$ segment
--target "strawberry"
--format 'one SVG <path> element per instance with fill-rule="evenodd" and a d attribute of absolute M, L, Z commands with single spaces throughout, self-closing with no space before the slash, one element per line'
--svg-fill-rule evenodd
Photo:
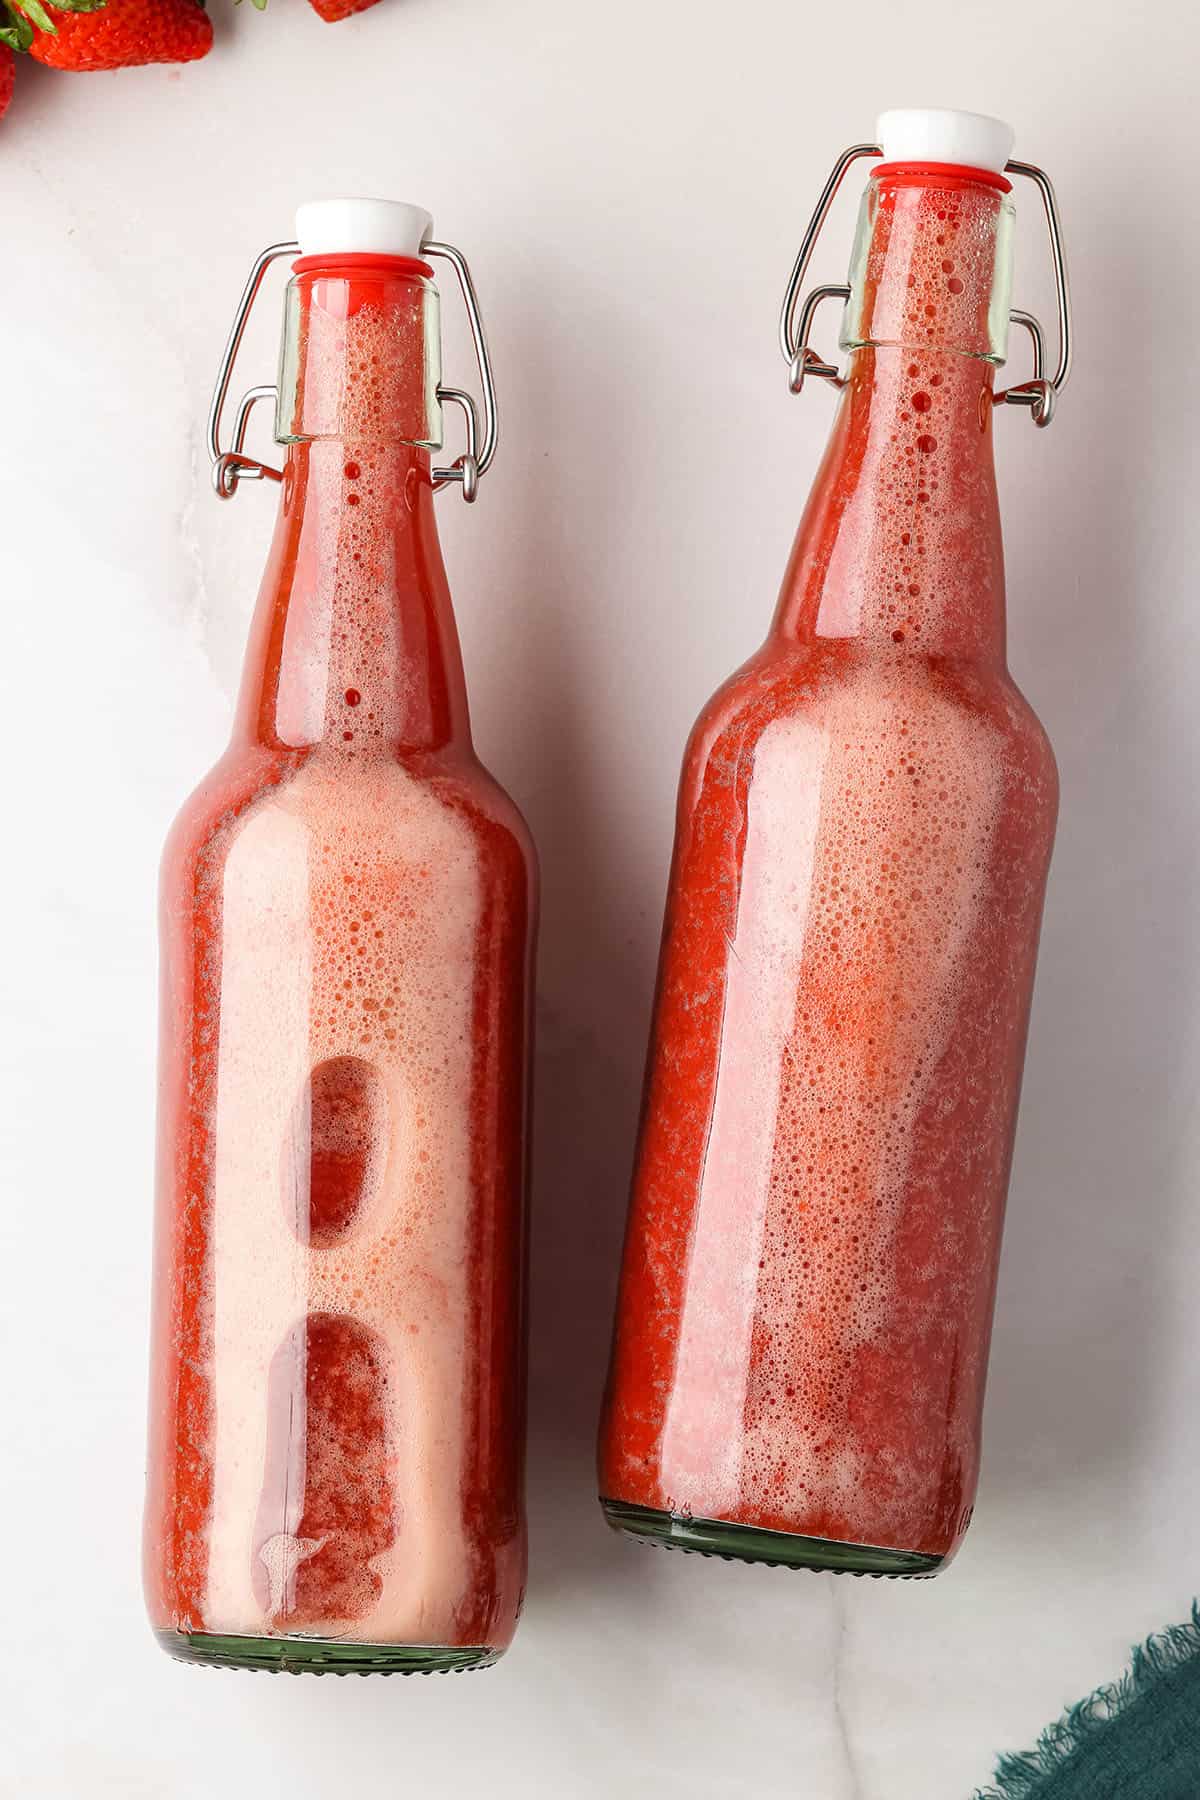
<path fill-rule="evenodd" d="M 0 117 L 5 113 L 12 98 L 15 74 L 15 58 L 12 48 L 6 43 L 0 42 Z"/>
<path fill-rule="evenodd" d="M 56 16 L 48 25 L 41 0 L 9 0 L 40 27 L 29 46 L 30 54 L 46 65 L 63 70 L 108 70 L 151 63 L 176 63 L 194 60 L 207 54 L 213 39 L 212 24 L 198 0 L 86 0 L 83 6 L 79 0 L 48 0 Z"/>
<path fill-rule="evenodd" d="M 313 8 L 325 22 L 336 22 L 366 9 L 375 4 L 377 0 L 310 0 Z"/>
<path fill-rule="evenodd" d="M 12 51 L 27 52 L 34 42 L 35 29 L 54 35 L 58 27 L 40 0 L 0 0 L 0 43 Z M 104 5 L 107 0 L 53 0 L 56 11 L 92 12 Z"/>

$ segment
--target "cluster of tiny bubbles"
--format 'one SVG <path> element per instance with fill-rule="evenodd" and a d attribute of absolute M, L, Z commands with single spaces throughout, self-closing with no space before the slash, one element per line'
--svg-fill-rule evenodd
<path fill-rule="evenodd" d="M 296 1548 L 274 1543 L 275 1577 L 290 1557 L 295 1623 L 384 1616 L 396 1519 L 407 1503 L 398 1448 L 417 1423 L 442 1416 L 438 1437 L 451 1443 L 462 1424 L 433 1372 L 447 1367 L 446 1338 L 461 1339 L 462 1321 L 452 1301 L 463 1280 L 463 1194 L 469 1180 L 472 966 L 465 952 L 478 915 L 471 846 L 464 825 L 387 758 L 365 761 L 350 784 L 329 761 L 313 758 L 290 789 L 289 804 L 302 806 L 308 830 L 310 965 L 310 1131 L 292 1135 L 293 1155 L 330 1164 L 321 1178 L 333 1191 L 319 1231 L 301 1232 L 310 1332 L 306 1381 L 305 1506 Z M 411 1344 L 401 1385 L 391 1379 L 397 1331 Z M 337 1494 L 353 1499 L 353 1520 L 337 1515 Z M 285 1183 L 303 1189 L 303 1177 L 285 1175 Z"/>
<path fill-rule="evenodd" d="M 397 284 L 393 294 L 382 302 L 363 302 L 345 316 L 312 304 L 303 351 L 303 411 L 306 428 L 314 435 L 337 435 L 347 442 L 363 442 L 387 433 L 423 439 L 426 410 L 423 292 L 413 284 Z"/>
<path fill-rule="evenodd" d="M 879 637 L 919 650 L 935 648 L 939 629 L 960 603 L 965 585 L 947 553 L 949 533 L 963 537 L 957 489 L 951 506 L 949 489 L 971 473 L 977 456 L 983 375 L 979 357 L 987 348 L 987 316 L 994 261 L 998 197 L 989 191 L 901 189 L 894 195 L 895 217 L 871 255 L 875 305 L 867 328 L 875 341 L 905 345 L 903 353 L 878 356 L 875 366 L 876 414 L 892 419 L 889 440 L 880 459 L 862 529 L 870 528 L 869 570 L 870 624 Z"/>
<path fill-rule="evenodd" d="M 354 753 L 382 748 L 390 736 L 398 697 L 394 691 L 374 691 L 364 672 L 395 661 L 381 654 L 396 629 L 389 574 L 393 535 L 408 516 L 410 457 L 400 446 L 428 436 L 423 290 L 402 282 L 382 303 L 363 303 L 343 317 L 315 305 L 310 310 L 304 358 L 303 418 L 315 436 L 341 439 L 340 498 L 322 553 L 336 584 L 330 664 L 334 681 L 326 704 L 335 741 Z"/>
<path fill-rule="evenodd" d="M 324 1054 L 355 1058 L 383 1074 L 385 1088 L 402 1083 L 406 1143 L 402 1202 L 393 1219 L 353 1256 L 339 1257 L 331 1273 L 346 1305 L 381 1304 L 381 1285 L 398 1246 L 417 1237 L 439 1202 L 447 1108 L 460 1123 L 467 1113 L 464 1041 L 469 1019 L 468 973 L 445 951 L 448 941 L 469 940 L 475 895 L 469 837 L 456 816 L 407 776 L 387 751 L 397 700 L 391 638 L 397 628 L 391 584 L 384 578 L 409 458 L 388 436 L 424 375 L 422 362 L 397 358 L 395 339 L 418 343 L 415 296 L 387 309 L 361 305 L 345 322 L 341 355 L 350 366 L 340 406 L 347 428 L 338 474 L 344 505 L 339 512 L 329 705 L 343 722 L 339 740 L 366 758 L 351 791 L 335 766 L 311 765 L 315 816 L 311 900 L 314 947 L 311 1040 Z M 371 1113 L 380 1130 L 395 1125 L 382 1105 Z"/>
<path fill-rule="evenodd" d="M 212 1072 L 234 1084 L 261 1081 L 262 1101 L 224 1142 L 235 1203 L 204 1280 L 245 1297 L 235 1355 L 214 1350 L 223 1430 L 240 1445 L 259 1445 L 274 1358 L 290 1356 L 289 1403 L 308 1410 L 303 1476 L 307 1517 L 299 1523 L 264 1493 L 261 1576 L 276 1597 L 290 1587 L 316 1623 L 372 1611 L 373 1628 L 416 1629 L 405 1587 L 399 1550 L 380 1548 L 382 1508 L 392 1521 L 433 1503 L 404 1484 L 405 1456 L 442 1457 L 448 1564 L 460 1526 L 454 1473 L 464 1465 L 461 1372 L 471 1187 L 473 956 L 481 903 L 478 853 L 470 824 L 428 780 L 417 780 L 394 754 L 394 607 L 385 574 L 409 452 L 396 441 L 396 419 L 424 379 L 419 357 L 394 372 L 394 336 L 413 321 L 363 306 L 308 349 L 306 401 L 351 423 L 345 443 L 315 435 L 309 470 L 341 487 L 336 523 L 317 547 L 322 570 L 332 570 L 329 708 L 338 719 L 330 740 L 208 837 L 200 879 L 214 919 L 211 983 L 221 988 L 222 1012 L 202 1028 Z M 287 1088 L 298 1006 L 305 1010 L 307 1079 Z M 238 879 L 253 890 L 239 911 L 230 906 L 231 843 L 247 833 Z M 263 921 L 294 923 L 299 968 L 280 966 L 292 943 Z M 280 1185 L 256 1207 L 240 1207 L 271 1169 Z M 336 1493 L 354 1496 L 354 1529 L 336 1520 Z M 314 1231 L 313 1182 L 326 1184 L 329 1207 Z M 294 1343 L 296 1292 L 309 1310 Z M 353 379 L 339 387 L 346 357 Z"/>
<path fill-rule="evenodd" d="M 850 1518 L 865 1506 L 861 1472 L 878 1460 L 876 1446 L 854 1429 L 852 1403 L 862 1378 L 862 1352 L 887 1339 L 897 1300 L 896 1242 L 912 1155 L 915 1123 L 970 981 L 969 946 L 989 901 L 986 869 L 1000 798 L 989 770 L 990 745 L 969 719 L 920 684 L 880 673 L 874 693 L 830 699 L 821 783 L 822 809 L 806 912 L 791 931 L 783 925 L 767 939 L 785 946 L 778 969 L 761 971 L 761 979 L 792 983 L 798 994 L 778 1080 L 773 1155 L 757 1282 L 754 1371 L 745 1412 L 744 1488 L 759 1504 L 799 1514 L 819 1502 Z M 794 889 L 781 880 L 767 903 L 797 911 Z M 792 764 L 787 780 L 812 780 L 812 770 Z"/>
<path fill-rule="evenodd" d="M 397 527 L 398 486 L 403 480 L 403 460 L 393 447 L 375 442 L 359 446 L 341 462 L 339 473 L 343 503 L 336 518 L 335 587 L 330 648 L 330 685 L 327 704 L 335 740 L 353 754 L 383 750 L 394 724 L 395 683 L 371 679 L 372 671 L 394 669 L 395 659 L 386 653 L 397 628 L 387 568 L 392 536 Z"/>

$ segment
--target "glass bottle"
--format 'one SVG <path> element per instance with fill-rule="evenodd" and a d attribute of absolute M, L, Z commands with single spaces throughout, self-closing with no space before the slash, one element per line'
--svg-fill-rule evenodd
<path fill-rule="evenodd" d="M 993 385 L 1008 329 L 1012 206 L 1004 170 L 1011 132 L 970 114 L 890 114 L 862 207 L 841 340 L 850 357 L 833 434 L 800 526 L 768 639 L 704 708 L 685 753 L 644 1102 L 599 1459 L 602 1503 L 610 1524 L 641 1538 L 748 1560 L 896 1575 L 933 1574 L 950 1559 L 970 1519 L 979 1459 L 979 1429 L 1001 1231 L 1044 890 L 1056 818 L 1057 776 L 1048 739 L 1006 668 L 1003 564 L 992 447 Z M 1052 396 L 1044 379 L 1013 395 L 1042 410 Z M 805 344 L 793 369 L 836 377 Z M 836 185 L 836 170 L 797 266 L 797 278 Z"/>
<path fill-rule="evenodd" d="M 448 471 L 430 471 L 441 437 L 438 302 L 427 253 L 451 257 L 478 325 L 468 273 L 457 252 L 427 243 L 428 216 L 385 202 L 327 202 L 300 209 L 299 244 L 260 257 L 236 324 L 214 408 L 213 448 L 231 359 L 266 261 L 302 249 L 288 287 L 275 437 L 286 446 L 278 522 L 252 628 L 231 745 L 176 818 L 163 858 L 158 1202 L 145 1573 L 149 1612 L 162 1645 L 184 1660 L 295 1671 L 429 1671 L 486 1665 L 510 1642 L 522 1598 L 526 1553 L 523 1503 L 525 1130 L 535 863 L 525 824 L 473 751 L 461 659 L 434 512 L 434 482 L 456 477 L 471 498 L 482 459 L 470 454 Z M 218 491 L 268 470 L 243 454 L 244 404 L 233 451 L 217 456 Z M 479 347 L 493 443 L 490 372 L 481 333 Z"/>

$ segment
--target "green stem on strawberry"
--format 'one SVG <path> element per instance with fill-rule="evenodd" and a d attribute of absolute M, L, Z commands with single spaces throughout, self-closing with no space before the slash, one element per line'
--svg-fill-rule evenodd
<path fill-rule="evenodd" d="M 27 52 L 34 40 L 35 29 L 56 36 L 58 29 L 42 0 L 0 0 L 0 41 L 16 51 Z M 106 0 L 48 0 L 51 10 L 75 13 L 91 13 L 99 10 L 106 4 Z"/>
<path fill-rule="evenodd" d="M 34 28 L 30 21 L 19 11 L 14 11 L 5 3 L 0 10 L 0 41 L 15 51 L 26 52 L 34 38 Z"/>

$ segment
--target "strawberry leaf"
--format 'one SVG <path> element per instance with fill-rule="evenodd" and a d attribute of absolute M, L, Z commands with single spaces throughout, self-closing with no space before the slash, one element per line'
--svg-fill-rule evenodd
<path fill-rule="evenodd" d="M 56 35 L 57 27 L 39 0 L 15 0 L 21 11 L 40 30 Z"/>
<path fill-rule="evenodd" d="M 28 50 L 34 39 L 34 29 L 29 19 L 14 7 L 0 2 L 0 40 L 14 50 L 23 52 Z"/>
<path fill-rule="evenodd" d="M 16 51 L 27 51 L 34 42 L 35 29 L 56 37 L 58 28 L 42 0 L 0 0 L 0 43 Z M 55 11 L 70 13 L 93 13 L 104 7 L 108 0 L 48 0 L 49 6 Z"/>

